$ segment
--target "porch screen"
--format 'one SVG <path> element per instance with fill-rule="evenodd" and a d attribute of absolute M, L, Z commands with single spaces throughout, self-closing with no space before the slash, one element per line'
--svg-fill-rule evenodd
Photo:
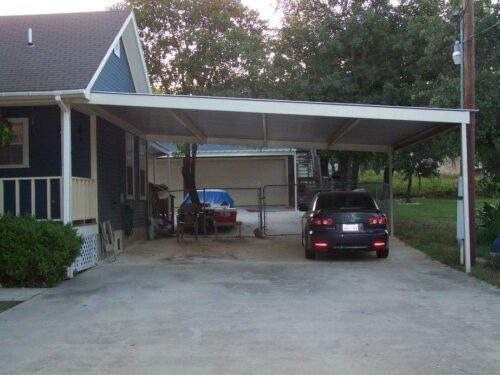
<path fill-rule="evenodd" d="M 16 137 L 12 143 L 6 146 L 0 146 L 0 166 L 21 167 L 28 166 L 28 133 L 28 118 L 17 118 L 15 119 L 6 119 L 14 132 Z"/>
<path fill-rule="evenodd" d="M 132 134 L 126 133 L 126 191 L 128 199 L 134 199 L 134 137 Z"/>

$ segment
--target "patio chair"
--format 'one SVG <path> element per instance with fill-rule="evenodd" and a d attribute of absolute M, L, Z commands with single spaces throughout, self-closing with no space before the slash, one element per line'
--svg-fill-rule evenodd
<path fill-rule="evenodd" d="M 192 227 L 194 230 L 196 241 L 198 238 L 198 228 L 199 216 L 200 214 L 198 209 L 195 205 L 191 204 L 187 204 L 181 207 L 177 216 L 177 232 L 176 230 L 177 237 L 177 242 L 179 239 L 183 239 L 184 233 L 184 229 L 187 227 Z"/>

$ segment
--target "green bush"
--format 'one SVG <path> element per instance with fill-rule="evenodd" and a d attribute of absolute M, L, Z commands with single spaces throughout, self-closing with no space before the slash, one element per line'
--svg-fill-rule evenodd
<path fill-rule="evenodd" d="M 31 216 L 16 217 L 10 215 L 0 216 L 0 281 L 3 286 L 24 286 L 28 287 L 39 286 L 53 286 L 62 280 L 66 276 L 67 267 L 71 265 L 79 254 L 83 240 L 70 225 L 63 225 L 49 221 L 37 221 Z"/>
<path fill-rule="evenodd" d="M 478 243 L 484 245 L 490 245 L 496 238 L 500 233 L 500 203 L 495 206 L 489 203 L 484 203 L 483 207 L 477 211 L 478 227 L 477 237 L 478 239 Z"/>

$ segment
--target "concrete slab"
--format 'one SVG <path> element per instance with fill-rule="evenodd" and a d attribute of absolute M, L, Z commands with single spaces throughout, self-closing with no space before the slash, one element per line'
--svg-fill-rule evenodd
<path fill-rule="evenodd" d="M 0 366 L 2 374 L 218 374 L 497 374 L 500 367 L 500 292 L 496 288 L 428 259 L 421 253 L 393 239 L 389 258 L 381 261 L 372 254 L 349 254 L 322 257 L 319 261 L 305 261 L 298 235 L 261 240 L 253 238 L 219 241 L 208 238 L 199 241 L 189 240 L 178 243 L 173 239 L 150 242 L 119 258 L 115 263 L 105 263 L 0 314 Z"/>
<path fill-rule="evenodd" d="M 49 289 L 45 288 L 0 288 L 0 301 L 25 301 Z"/>

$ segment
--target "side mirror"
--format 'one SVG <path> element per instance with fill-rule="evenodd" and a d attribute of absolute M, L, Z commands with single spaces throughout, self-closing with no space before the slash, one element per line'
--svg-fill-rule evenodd
<path fill-rule="evenodd" d="M 304 212 L 309 210 L 309 204 L 305 203 L 300 203 L 298 206 L 298 210 Z"/>

